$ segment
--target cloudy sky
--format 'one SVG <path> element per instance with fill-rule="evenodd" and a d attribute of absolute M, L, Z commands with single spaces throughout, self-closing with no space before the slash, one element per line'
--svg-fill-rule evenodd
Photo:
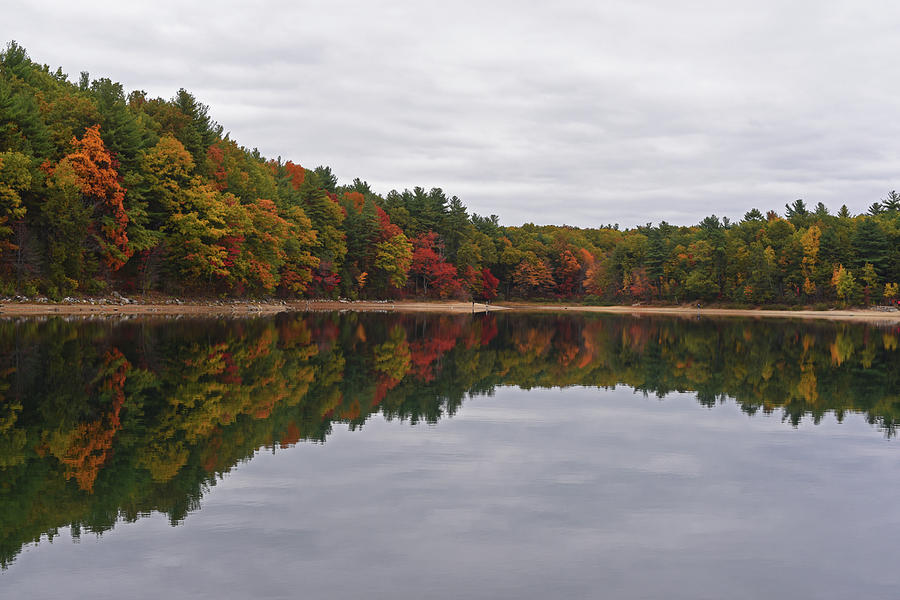
<path fill-rule="evenodd" d="M 308 166 L 330 165 L 343 183 L 360 176 L 380 192 L 412 186 L 442 187 L 480 214 L 499 213 L 502 223 L 638 224 L 650 221 L 689 224 L 710 213 L 738 218 L 749 208 L 776 209 L 797 198 L 860 212 L 900 184 L 900 5 L 885 1 L 801 0 L 733 0 L 728 2 L 651 0 L 524 2 L 519 1 L 277 2 L 126 2 L 4 1 L 0 38 L 18 40 L 36 61 L 60 67 L 76 80 L 81 69 L 169 99 L 182 86 L 210 106 L 212 116 L 243 145 Z"/>

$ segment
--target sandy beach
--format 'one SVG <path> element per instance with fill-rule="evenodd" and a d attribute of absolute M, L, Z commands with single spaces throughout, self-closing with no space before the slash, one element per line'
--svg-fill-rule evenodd
<path fill-rule="evenodd" d="M 568 311 L 639 315 L 667 315 L 687 317 L 723 317 L 815 319 L 900 323 L 900 311 L 882 311 L 871 309 L 838 309 L 822 311 L 806 310 L 784 310 L 705 308 L 698 309 L 690 306 L 657 307 L 649 306 L 590 306 L 511 304 L 506 308 L 521 311 Z"/>

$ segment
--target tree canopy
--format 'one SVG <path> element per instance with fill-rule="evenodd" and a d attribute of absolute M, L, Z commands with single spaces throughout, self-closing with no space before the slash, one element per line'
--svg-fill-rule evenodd
<path fill-rule="evenodd" d="M 534 298 L 618 303 L 707 301 L 754 304 L 874 303 L 888 298 L 900 279 L 900 194 L 892 190 L 859 215 L 796 199 L 784 204 L 783 214 L 752 208 L 737 222 L 711 214 L 692 227 L 649 223 L 636 227 L 502 226 L 499 217 L 471 214 L 461 199 L 437 187 L 417 186 L 380 194 L 361 178 L 344 185 L 328 165 L 307 169 L 295 161 L 267 158 L 234 140 L 212 118 L 210 108 L 183 88 L 170 99 L 150 98 L 141 90 L 126 92 L 119 83 L 82 72 L 77 82 L 30 59 L 25 49 L 12 41 L 0 55 L 0 295 L 45 295 L 55 300 L 70 294 L 97 294 L 112 291 L 219 296 L 250 296 L 380 298 L 420 297 L 469 299 Z"/>

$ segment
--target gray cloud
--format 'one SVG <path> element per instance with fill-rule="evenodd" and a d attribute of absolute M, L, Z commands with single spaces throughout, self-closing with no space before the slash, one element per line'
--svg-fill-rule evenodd
<path fill-rule="evenodd" d="M 34 59 L 75 75 L 82 69 L 167 98 L 184 86 L 211 107 L 212 114 L 240 143 L 311 166 L 328 163 L 344 182 L 360 176 L 380 191 L 417 185 L 442 187 L 480 214 L 498 213 L 504 223 L 634 224 L 662 220 L 687 225 L 710 213 L 738 217 L 749 207 L 778 208 L 798 197 L 860 212 L 897 185 L 900 83 L 897 79 L 899 8 L 889 3 L 739 1 L 726 3 L 642 1 L 564 2 L 535 6 L 514 2 L 407 2 L 191 3 L 162 1 L 142 4 L 102 2 L 21 2 L 6 10 L 0 36 L 23 43 Z"/>

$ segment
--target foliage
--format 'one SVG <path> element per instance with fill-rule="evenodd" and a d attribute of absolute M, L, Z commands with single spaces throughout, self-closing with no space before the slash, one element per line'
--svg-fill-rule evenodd
<path fill-rule="evenodd" d="M 856 281 L 851 271 L 842 265 L 838 265 L 835 269 L 832 278 L 832 283 L 839 298 L 845 302 L 850 301 L 856 292 Z"/>
<path fill-rule="evenodd" d="M 772 304 L 877 302 L 888 290 L 884 284 L 900 280 L 900 194 L 892 190 L 865 214 L 853 216 L 845 205 L 834 213 L 819 202 L 812 210 L 802 198 L 785 205 L 783 214 L 751 208 L 738 223 L 711 214 L 692 227 L 663 223 L 634 227 L 502 226 L 499 217 L 470 214 L 463 201 L 440 188 L 419 186 L 379 195 L 361 178 L 344 186 L 328 165 L 307 169 L 292 160 L 269 159 L 231 139 L 211 117 L 209 108 L 183 88 L 170 99 L 148 97 L 143 91 L 126 92 L 120 83 L 83 74 L 78 82 L 31 60 L 25 50 L 13 41 L 0 55 L 0 289 L 22 292 L 43 288 L 55 296 L 99 288 L 203 294 L 308 296 L 474 298 L 546 297 L 576 300 L 588 295 L 599 302 L 683 302 L 707 301 Z M 834 273 L 845 267 L 835 286 Z"/>
<path fill-rule="evenodd" d="M 412 246 L 402 232 L 375 244 L 376 256 L 374 266 L 382 271 L 393 288 L 400 289 L 406 284 L 413 259 Z"/>

